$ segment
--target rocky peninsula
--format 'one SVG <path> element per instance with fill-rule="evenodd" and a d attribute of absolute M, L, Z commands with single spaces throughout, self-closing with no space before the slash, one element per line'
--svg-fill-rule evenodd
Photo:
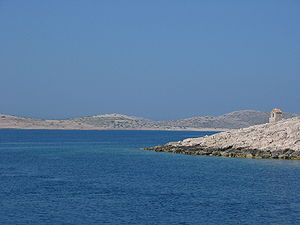
<path fill-rule="evenodd" d="M 296 118 L 287 119 L 276 122 L 252 126 L 245 128 L 227 131 L 204 137 L 186 139 L 182 141 L 169 143 L 165 145 L 149 148 L 145 148 L 145 150 L 151 150 L 159 152 L 166 152 L 179 153 L 193 155 L 221 156 L 228 157 L 257 158 L 289 159 L 295 159 L 300 160 L 300 117 L 294 117 Z"/>

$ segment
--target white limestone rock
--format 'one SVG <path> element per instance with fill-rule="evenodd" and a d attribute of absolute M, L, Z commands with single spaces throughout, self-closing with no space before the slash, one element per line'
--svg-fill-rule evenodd
<path fill-rule="evenodd" d="M 290 119 L 282 120 L 278 122 L 252 126 L 251 127 L 228 131 L 209 136 L 198 138 L 192 138 L 186 139 L 182 141 L 166 144 L 169 146 L 180 147 L 193 146 L 197 146 L 203 149 L 207 148 L 214 149 L 224 149 L 228 148 L 235 149 L 256 149 L 266 151 L 275 151 L 288 149 L 296 151 L 300 151 L 300 117 L 296 117 Z"/>

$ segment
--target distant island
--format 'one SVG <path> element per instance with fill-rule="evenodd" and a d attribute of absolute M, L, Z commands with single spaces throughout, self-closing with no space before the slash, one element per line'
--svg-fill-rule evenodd
<path fill-rule="evenodd" d="M 157 121 L 138 117 L 119 114 L 108 114 L 82 117 L 58 120 L 46 120 L 21 117 L 3 114 L 0 114 L 0 129 L 64 129 L 93 130 L 113 129 L 128 130 L 196 130 L 215 131 L 213 130 L 221 131 L 240 128 L 243 128 L 255 125 L 267 123 L 269 119 L 270 113 L 266 112 L 251 110 L 241 110 L 218 116 L 202 116 L 176 120 L 171 120 Z M 298 116 L 297 114 L 288 113 L 284 113 L 283 118 L 290 118 Z"/>

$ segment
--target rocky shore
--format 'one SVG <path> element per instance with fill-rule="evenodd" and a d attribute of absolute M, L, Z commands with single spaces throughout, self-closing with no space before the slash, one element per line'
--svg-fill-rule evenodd
<path fill-rule="evenodd" d="M 222 156 L 227 157 L 256 158 L 288 159 L 293 159 L 300 160 L 300 117 L 284 120 L 278 122 L 252 126 L 245 128 L 233 130 L 199 138 L 192 138 L 177 142 L 173 142 L 162 146 L 158 146 L 150 148 L 146 148 L 143 150 L 150 150 L 160 152 L 168 152 L 195 155 Z"/>

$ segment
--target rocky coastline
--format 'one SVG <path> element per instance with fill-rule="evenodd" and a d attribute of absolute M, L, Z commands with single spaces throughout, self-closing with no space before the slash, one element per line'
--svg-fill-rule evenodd
<path fill-rule="evenodd" d="M 204 148 L 199 145 L 193 146 L 177 146 L 177 147 L 165 145 L 166 146 L 158 146 L 150 148 L 142 148 L 145 150 L 150 150 L 158 152 L 164 152 L 177 153 L 191 155 L 196 155 L 217 156 L 226 157 L 249 158 L 258 158 L 285 159 L 300 160 L 300 152 L 290 149 L 279 150 L 273 151 L 269 150 L 265 151 L 257 149 L 240 148 L 240 149 L 229 148 L 225 149 L 219 148 Z"/>
<path fill-rule="evenodd" d="M 246 128 L 223 132 L 209 136 L 198 138 L 194 138 L 186 139 L 182 141 L 169 143 L 165 145 L 148 148 L 144 148 L 144 150 L 150 150 L 158 152 L 167 152 L 194 155 L 221 156 L 226 157 L 253 158 L 289 159 L 296 160 L 300 160 L 300 117 L 284 120 L 275 123 L 271 123 L 253 126 Z"/>

